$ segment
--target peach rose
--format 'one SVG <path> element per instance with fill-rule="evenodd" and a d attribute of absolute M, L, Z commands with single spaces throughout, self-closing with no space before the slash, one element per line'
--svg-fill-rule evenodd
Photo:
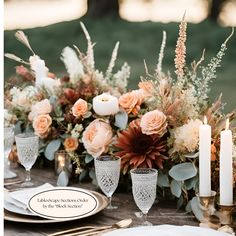
<path fill-rule="evenodd" d="M 42 114 L 34 118 L 33 123 L 33 127 L 35 131 L 35 134 L 42 138 L 48 137 L 47 136 L 49 132 L 50 125 L 52 124 L 52 118 L 47 114 Z"/>
<path fill-rule="evenodd" d="M 68 152 L 72 152 L 76 150 L 78 148 L 79 144 L 78 139 L 71 137 L 67 137 L 69 138 L 66 138 L 63 144 L 65 148 L 66 151 Z"/>
<path fill-rule="evenodd" d="M 33 119 L 39 115 L 44 114 L 48 114 L 52 111 L 52 107 L 48 99 L 45 99 L 41 101 L 36 103 L 31 106 L 31 111 L 28 116 L 28 117 L 30 121 L 35 120 Z"/>
<path fill-rule="evenodd" d="M 142 93 L 141 94 L 139 90 L 135 90 L 127 93 L 123 95 L 119 98 L 119 105 L 124 109 L 125 109 L 128 114 L 133 113 L 131 114 L 137 115 L 140 109 L 140 106 L 142 102 L 143 98 Z"/>
<path fill-rule="evenodd" d="M 108 145 L 111 143 L 113 134 L 112 133 L 112 129 L 110 125 L 105 122 L 98 119 L 97 119 L 92 122 L 88 126 L 83 133 L 82 140 L 82 141 L 87 152 L 95 158 L 101 155 L 102 153 L 107 152 Z"/>
<path fill-rule="evenodd" d="M 162 136 L 167 130 L 167 124 L 166 117 L 163 112 L 162 112 L 158 110 L 154 110 L 154 111 L 147 112 L 141 119 L 140 126 L 142 130 L 142 134 L 143 133 L 147 135 L 157 134 L 160 136 Z"/>
<path fill-rule="evenodd" d="M 144 82 L 139 82 L 138 86 L 143 92 L 145 96 L 152 96 L 152 94 L 154 90 L 153 83 L 150 81 L 142 81 Z"/>
<path fill-rule="evenodd" d="M 88 109 L 88 105 L 86 101 L 80 98 L 81 99 L 78 99 L 75 103 L 72 108 L 72 112 L 75 117 L 83 116 L 87 113 Z"/>

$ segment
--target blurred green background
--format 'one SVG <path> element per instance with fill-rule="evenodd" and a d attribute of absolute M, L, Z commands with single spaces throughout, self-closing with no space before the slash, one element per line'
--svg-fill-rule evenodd
<path fill-rule="evenodd" d="M 37 54 L 45 61 L 51 72 L 55 73 L 59 76 L 65 75 L 66 71 L 63 64 L 60 59 L 60 55 L 63 48 L 67 46 L 77 45 L 82 52 L 86 52 L 86 40 L 79 23 L 81 20 L 85 24 L 89 32 L 93 42 L 97 42 L 94 48 L 95 53 L 96 67 L 100 70 L 105 71 L 108 65 L 115 42 L 120 40 L 120 47 L 115 70 L 119 68 L 126 60 L 131 67 L 131 77 L 129 83 L 129 88 L 136 88 L 141 75 L 145 75 L 143 60 L 145 59 L 150 73 L 154 72 L 155 67 L 157 63 L 163 30 L 167 31 L 167 42 L 163 64 L 164 70 L 174 73 L 174 56 L 175 46 L 178 35 L 178 22 L 161 23 L 157 21 L 153 23 L 150 19 L 140 22 L 128 20 L 118 15 L 118 11 L 107 9 L 99 12 L 97 7 L 92 5 L 89 9 L 88 13 L 76 19 L 61 22 L 42 27 L 36 27 L 23 30 L 28 35 L 31 45 Z M 207 64 L 212 57 L 216 55 L 221 45 L 230 33 L 231 29 L 229 25 L 234 26 L 235 22 L 226 23 L 222 23 L 222 8 L 216 16 L 212 15 L 212 8 L 206 6 L 203 11 L 206 13 L 205 18 L 201 19 L 199 23 L 189 23 L 187 30 L 187 59 L 188 63 L 201 57 L 202 49 L 206 49 L 205 59 L 204 64 Z M 236 32 L 228 44 L 228 49 L 222 63 L 222 67 L 218 69 L 217 77 L 212 84 L 211 98 L 212 102 L 222 91 L 223 95 L 223 101 L 227 103 L 225 110 L 227 112 L 235 108 L 236 102 Z M 9 27 L 5 27 L 4 36 L 4 52 L 13 53 L 26 60 L 31 55 L 29 50 L 19 43 L 14 36 L 17 28 L 26 28 L 18 26 L 14 29 L 14 25 Z M 14 75 L 14 68 L 18 63 L 5 58 L 4 65 L 4 74 L 6 79 Z M 150 4 L 151 0 L 143 0 L 143 4 Z M 116 0 L 98 0 L 99 3 L 108 1 L 112 2 Z M 184 9 L 179 14 L 178 19 L 181 19 Z M 192 14 L 187 9 L 187 16 Z M 178 2 L 177 0 L 172 0 L 172 4 Z M 6 9 L 5 10 L 5 18 L 8 17 Z M 11 31 L 6 29 L 11 27 Z"/>

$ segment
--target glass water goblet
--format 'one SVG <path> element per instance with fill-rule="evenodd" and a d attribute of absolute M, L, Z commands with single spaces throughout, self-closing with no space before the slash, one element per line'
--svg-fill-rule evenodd
<path fill-rule="evenodd" d="M 9 155 L 11 151 L 14 140 L 14 127 L 13 125 L 9 125 L 4 127 L 4 157 L 5 155 L 4 162 L 4 179 L 12 178 L 16 177 L 16 174 L 10 170 L 10 164 L 8 158 Z"/>
<path fill-rule="evenodd" d="M 17 151 L 18 157 L 20 162 L 24 167 L 26 171 L 26 177 L 25 182 L 20 186 L 24 187 L 28 187 L 33 186 L 33 183 L 31 181 L 30 171 L 37 158 L 38 154 L 39 139 L 38 136 L 32 133 L 23 133 L 15 136 Z"/>
<path fill-rule="evenodd" d="M 111 202 L 112 196 L 118 185 L 120 174 L 120 167 L 121 163 L 120 158 L 112 156 L 101 156 L 96 158 L 95 159 L 95 168 L 96 178 L 99 186 L 105 195 L 107 196 L 109 200 L 109 204 L 107 208 L 108 209 L 115 209 L 118 207 L 116 206 L 112 206 Z"/>
<path fill-rule="evenodd" d="M 147 220 L 147 215 L 155 200 L 156 196 L 157 175 L 158 173 L 156 169 L 142 168 L 138 169 L 133 169 L 130 171 L 131 175 L 132 185 L 132 191 L 135 202 L 138 207 L 141 211 L 143 215 L 143 221 L 142 225 L 145 226 L 150 226 L 153 224 L 148 221 Z"/>

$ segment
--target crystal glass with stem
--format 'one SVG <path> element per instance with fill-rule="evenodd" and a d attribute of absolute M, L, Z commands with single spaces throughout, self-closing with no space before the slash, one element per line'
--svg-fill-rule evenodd
<path fill-rule="evenodd" d="M 12 178 L 16 177 L 16 174 L 10 170 L 10 164 L 8 158 L 9 155 L 11 151 L 14 140 L 14 125 L 10 125 L 8 126 L 4 126 L 4 157 L 5 155 L 4 164 L 4 179 Z"/>
<path fill-rule="evenodd" d="M 22 133 L 15 136 L 17 151 L 18 157 L 20 162 L 24 167 L 26 171 L 26 177 L 25 182 L 20 186 L 24 187 L 28 187 L 33 186 L 33 183 L 31 181 L 30 171 L 37 158 L 38 154 L 39 139 L 38 136 L 33 133 Z"/>
<path fill-rule="evenodd" d="M 148 226 L 153 225 L 147 219 L 147 215 L 154 202 L 156 197 L 156 193 L 157 177 L 158 173 L 156 169 L 146 168 L 141 168 L 137 169 L 133 169 L 130 171 L 131 175 L 132 185 L 132 191 L 135 202 L 138 207 L 141 211 L 143 215 L 143 221 L 142 225 L 144 226 Z"/>
<path fill-rule="evenodd" d="M 112 196 L 118 185 L 120 174 L 120 168 L 121 162 L 119 157 L 112 156 L 106 155 L 108 156 L 102 156 L 95 158 L 95 172 L 97 181 L 99 186 L 103 192 L 109 199 L 109 204 L 107 208 L 108 209 L 115 209 L 118 207 L 116 206 L 112 206 L 111 202 Z"/>

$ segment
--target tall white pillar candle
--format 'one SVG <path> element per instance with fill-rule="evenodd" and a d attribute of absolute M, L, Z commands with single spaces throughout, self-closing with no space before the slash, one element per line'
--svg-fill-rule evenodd
<path fill-rule="evenodd" d="M 232 205 L 233 203 L 233 178 L 232 157 L 232 147 L 233 149 L 232 133 L 230 129 L 229 131 L 229 121 L 227 118 L 226 124 L 226 128 L 225 130 L 221 132 L 220 139 L 220 205 Z"/>
<path fill-rule="evenodd" d="M 204 119 L 204 124 L 200 125 L 199 130 L 199 195 L 202 196 L 211 196 L 211 126 L 207 124 L 207 120 L 205 116 Z"/>
<path fill-rule="evenodd" d="M 36 86 L 40 85 L 38 86 L 42 85 L 43 78 L 47 77 L 47 69 L 46 69 L 44 60 L 39 59 L 35 61 L 34 64 L 36 79 Z"/>

